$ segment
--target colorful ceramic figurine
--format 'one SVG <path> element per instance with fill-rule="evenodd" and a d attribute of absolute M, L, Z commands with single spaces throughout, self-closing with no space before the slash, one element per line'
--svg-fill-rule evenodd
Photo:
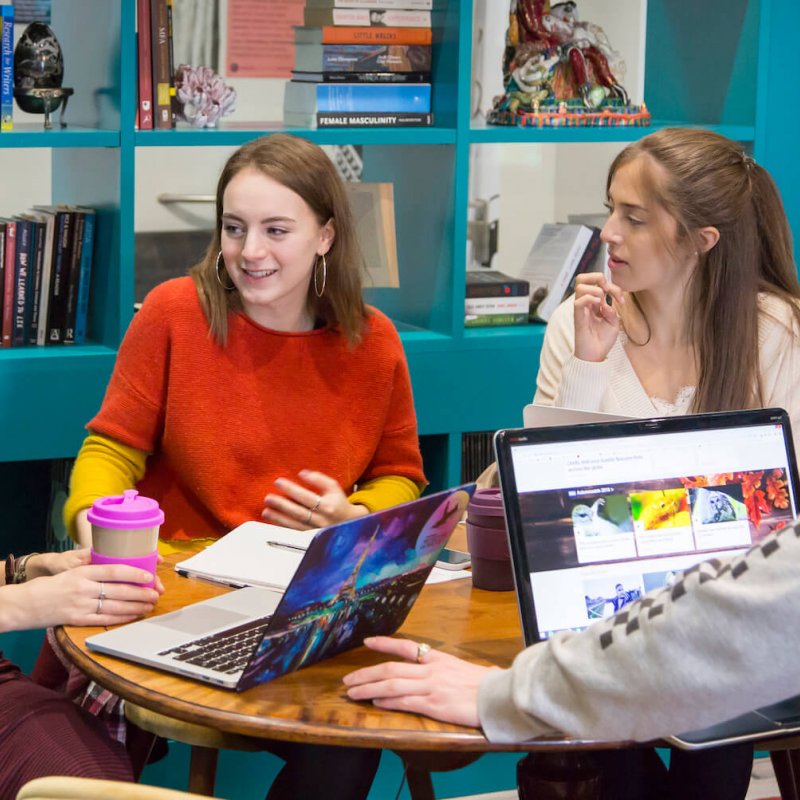
<path fill-rule="evenodd" d="M 511 0 L 511 5 L 503 67 L 505 93 L 496 99 L 487 121 L 496 124 L 529 125 L 648 125 L 650 117 L 644 106 L 632 106 L 621 82 L 626 67 L 622 58 L 611 46 L 601 26 L 579 19 L 576 3 L 571 0 L 550 5 L 549 0 Z"/>

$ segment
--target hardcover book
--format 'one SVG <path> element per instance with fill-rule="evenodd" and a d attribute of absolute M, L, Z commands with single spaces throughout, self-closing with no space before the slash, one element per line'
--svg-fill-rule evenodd
<path fill-rule="evenodd" d="M 0 0 L 0 131 L 11 131 L 13 127 L 13 82 L 14 60 L 14 7 L 10 0 Z"/>
<path fill-rule="evenodd" d="M 303 82 L 335 83 L 431 83 L 432 75 L 431 71 L 397 72 L 386 71 L 378 72 L 330 71 L 311 72 L 292 70 L 292 80 Z"/>
<path fill-rule="evenodd" d="M 75 344 L 85 343 L 87 337 L 88 315 L 93 258 L 96 220 L 96 213 L 94 209 L 87 208 L 83 209 L 85 214 L 81 252 L 80 271 L 75 326 Z"/>
<path fill-rule="evenodd" d="M 31 268 L 31 259 L 35 257 L 35 230 L 31 221 L 17 216 L 16 221 L 17 234 L 16 253 L 14 267 L 14 287 L 12 312 L 11 347 L 19 347 L 27 344 L 27 333 L 31 310 L 31 305 L 29 295 L 29 272 Z"/>
<path fill-rule="evenodd" d="M 54 255 L 54 243 L 56 220 L 56 214 L 53 209 L 36 209 L 45 224 L 43 259 L 40 286 L 39 308 L 36 329 L 36 344 L 40 346 L 46 344 L 47 334 L 47 324 L 49 309 L 52 264 Z"/>
<path fill-rule="evenodd" d="M 409 45 L 430 45 L 432 41 L 432 32 L 430 28 L 374 27 L 328 26 L 318 27 L 296 26 L 294 30 L 294 38 L 295 44 L 366 44 Z"/>
<path fill-rule="evenodd" d="M 286 85 L 284 100 L 284 111 L 303 112 L 309 114 L 309 124 L 313 124 L 316 112 L 374 112 L 378 113 L 399 112 L 428 113 L 431 109 L 431 84 L 379 84 L 371 85 L 356 83 L 349 84 L 311 83 L 289 81 Z"/>
<path fill-rule="evenodd" d="M 385 9 L 392 9 L 431 10 L 433 6 L 433 0 L 306 0 L 306 8 L 355 8 L 380 10 Z"/>
<path fill-rule="evenodd" d="M 584 225 L 561 223 L 543 224 L 523 267 L 521 276 L 529 281 L 531 291 L 530 302 L 531 317 L 546 322 L 565 296 L 574 277 L 579 270 L 582 260 L 589 260 L 587 254 L 596 251 L 599 234 L 598 229 Z"/>
<path fill-rule="evenodd" d="M 317 112 L 316 117 L 316 123 L 318 128 L 367 127 L 410 127 L 431 126 L 433 122 L 433 114 L 427 113 L 398 112 L 394 113 L 373 113 L 353 112 L 349 113 L 333 112 Z M 285 112 L 284 122 L 295 125 L 306 126 L 309 116 L 303 112 Z"/>
<path fill-rule="evenodd" d="M 4 258 L 5 248 L 6 228 L 7 220 L 0 218 L 0 332 L 2 328 L 2 313 L 4 301 L 2 288 L 4 284 L 5 265 Z"/>
<path fill-rule="evenodd" d="M 422 10 L 381 8 L 383 9 L 321 7 L 313 8 L 306 6 L 304 10 L 304 25 L 309 26 L 340 25 L 345 26 L 376 26 L 399 27 L 431 27 L 432 20 L 430 11 Z"/>
<path fill-rule="evenodd" d="M 150 0 L 137 0 L 137 42 L 138 64 L 138 124 L 140 130 L 151 130 L 153 126 L 153 87 L 151 19 Z"/>
<path fill-rule="evenodd" d="M 6 225 L 4 264 L 3 305 L 2 328 L 2 347 L 10 347 L 12 335 L 12 318 L 15 278 L 16 220 L 7 220 Z"/>
<path fill-rule="evenodd" d="M 466 298 L 517 296 L 528 296 L 530 289 L 528 281 L 520 278 L 513 278 L 496 270 L 468 270 L 466 274 Z"/>
<path fill-rule="evenodd" d="M 73 239 L 69 261 L 69 270 L 67 286 L 66 307 L 63 340 L 64 344 L 74 344 L 75 338 L 75 322 L 77 310 L 77 303 L 80 274 L 84 224 L 86 215 L 84 211 L 76 208 L 71 208 L 73 215 Z"/>
<path fill-rule="evenodd" d="M 73 243 L 74 213 L 63 209 L 56 209 L 56 225 L 54 249 L 50 286 L 46 345 L 62 344 L 66 325 L 68 281 Z"/>
<path fill-rule="evenodd" d="M 27 303 L 31 306 L 30 315 L 26 314 L 26 344 L 37 345 L 37 332 L 40 309 L 42 278 L 44 259 L 44 252 L 46 241 L 46 224 L 44 218 L 37 215 L 24 215 L 31 220 L 33 237 L 35 245 L 30 262 Z"/>
<path fill-rule="evenodd" d="M 430 71 L 432 50 L 431 45 L 385 45 L 353 44 L 318 44 L 302 43 L 295 45 L 295 61 L 294 66 L 296 70 L 312 72 L 335 71 L 356 71 L 365 72 L 388 71 Z"/>
<path fill-rule="evenodd" d="M 173 127 L 170 91 L 170 80 L 169 12 L 167 5 L 168 0 L 151 0 L 151 26 L 154 122 L 154 128 L 161 129 Z"/>
<path fill-rule="evenodd" d="M 489 327 L 513 325 L 527 324 L 529 318 L 528 311 L 518 313 L 493 313 L 470 315 L 465 315 L 464 327 Z"/>
<path fill-rule="evenodd" d="M 465 316 L 486 314 L 523 313 L 527 314 L 529 309 L 529 302 L 527 296 L 503 296 L 472 298 L 465 298 Z"/>

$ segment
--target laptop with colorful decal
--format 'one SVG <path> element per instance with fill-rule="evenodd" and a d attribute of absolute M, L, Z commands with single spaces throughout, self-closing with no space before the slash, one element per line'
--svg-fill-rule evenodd
<path fill-rule="evenodd" d="M 210 683 L 240 691 L 360 645 L 367 636 L 392 634 L 402 625 L 456 524 L 460 521 L 476 486 L 468 484 L 362 517 L 321 529 L 311 542 L 284 594 L 258 587 L 243 588 L 175 611 L 125 625 L 88 638 L 85 643 L 91 649 Z"/>

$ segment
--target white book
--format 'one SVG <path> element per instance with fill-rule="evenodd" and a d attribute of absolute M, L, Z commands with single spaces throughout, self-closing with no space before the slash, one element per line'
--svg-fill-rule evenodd
<path fill-rule="evenodd" d="M 597 233 L 596 229 L 583 225 L 560 223 L 543 225 L 524 264 L 520 276 L 530 282 L 530 308 L 532 315 L 543 321 L 547 321 L 557 306 L 561 303 L 580 264 L 582 257 Z"/>
<path fill-rule="evenodd" d="M 520 296 L 511 296 L 491 297 L 469 298 L 465 298 L 465 315 L 495 314 L 514 313 L 527 313 L 529 309 L 529 299 L 527 295 Z"/>
<path fill-rule="evenodd" d="M 432 0 L 306 0 L 305 7 L 312 8 L 356 8 L 379 9 L 400 9 L 423 10 L 431 10 L 433 6 Z"/>

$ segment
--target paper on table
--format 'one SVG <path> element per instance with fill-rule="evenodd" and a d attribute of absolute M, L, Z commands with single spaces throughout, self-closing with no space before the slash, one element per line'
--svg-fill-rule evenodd
<path fill-rule="evenodd" d="M 463 578 L 470 577 L 472 574 L 470 570 L 457 570 L 443 569 L 438 567 L 434 567 L 426 581 L 426 584 L 431 584 L 440 583 Z"/>

